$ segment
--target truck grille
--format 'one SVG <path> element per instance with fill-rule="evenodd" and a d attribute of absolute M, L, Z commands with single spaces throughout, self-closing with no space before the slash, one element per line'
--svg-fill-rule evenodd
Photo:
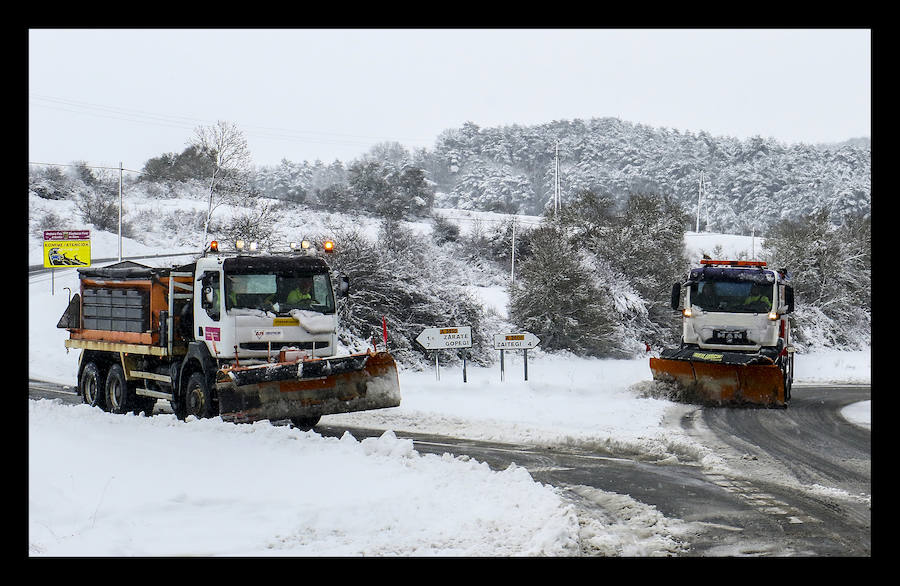
<path fill-rule="evenodd" d="M 706 339 L 705 342 L 709 344 L 730 345 L 746 345 L 754 343 L 748 339 L 747 330 L 714 330 L 712 337 Z"/>

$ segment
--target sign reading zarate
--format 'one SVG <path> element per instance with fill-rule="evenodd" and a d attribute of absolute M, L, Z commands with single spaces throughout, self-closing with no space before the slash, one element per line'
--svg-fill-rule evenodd
<path fill-rule="evenodd" d="M 472 346 L 471 327 L 467 326 L 451 326 L 453 327 L 435 328 L 425 328 L 415 340 L 426 349 L 430 350 L 434 349 L 457 348 L 468 348 Z"/>

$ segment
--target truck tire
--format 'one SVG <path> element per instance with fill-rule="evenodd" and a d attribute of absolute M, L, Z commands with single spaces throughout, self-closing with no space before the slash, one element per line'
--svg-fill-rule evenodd
<path fill-rule="evenodd" d="M 105 396 L 104 392 L 105 384 L 105 380 L 104 373 L 95 362 L 88 362 L 83 369 L 79 381 L 79 390 L 83 403 L 87 404 L 93 407 L 98 407 L 105 410 Z"/>
<path fill-rule="evenodd" d="M 793 356 L 790 356 L 788 360 L 785 363 L 785 400 L 788 401 L 791 399 L 791 390 L 793 379 Z"/>
<path fill-rule="evenodd" d="M 123 369 L 120 364 L 114 364 L 110 368 L 106 378 L 105 391 L 105 398 L 108 411 L 118 414 L 123 414 L 131 410 L 132 392 L 127 383 Z"/>
<path fill-rule="evenodd" d="M 311 417 L 299 417 L 291 418 L 291 421 L 294 426 L 295 427 L 303 431 L 308 431 L 312 430 L 315 425 L 321 420 L 321 416 L 315 416 Z"/>
<path fill-rule="evenodd" d="M 217 414 L 213 408 L 213 403 L 212 396 L 205 377 L 202 372 L 195 372 L 189 377 L 182 401 L 183 401 L 183 411 L 185 419 L 188 415 L 193 415 L 198 418 L 205 418 L 213 416 Z"/>
<path fill-rule="evenodd" d="M 791 390 L 793 378 L 793 356 L 784 356 L 777 359 L 776 364 L 782 371 L 784 390 L 784 397 L 786 403 L 790 401 L 791 395 Z"/>

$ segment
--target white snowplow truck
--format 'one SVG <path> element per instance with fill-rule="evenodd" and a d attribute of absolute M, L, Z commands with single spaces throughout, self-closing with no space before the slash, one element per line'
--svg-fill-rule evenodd
<path fill-rule="evenodd" d="M 663 350 L 658 358 L 649 359 L 654 380 L 673 382 L 679 386 L 687 399 L 707 404 L 787 407 L 793 376 L 794 349 L 791 345 L 791 314 L 794 308 L 793 288 L 785 270 L 768 269 L 765 262 L 703 259 L 699 268 L 691 269 L 686 282 L 673 284 L 671 306 L 682 313 L 682 342 L 680 348 Z"/>
<path fill-rule="evenodd" d="M 323 415 L 392 407 L 401 404 L 396 362 L 387 351 L 335 356 L 337 317 L 330 269 L 322 257 L 308 252 L 264 255 L 222 254 L 214 241 L 205 254 L 192 263 L 167 269 L 154 268 L 126 261 L 106 268 L 79 268 L 80 292 L 73 296 L 57 327 L 69 330 L 66 348 L 81 349 L 77 374 L 78 389 L 84 402 L 117 413 L 145 411 L 149 416 L 158 398 L 168 400 L 178 418 L 221 416 L 225 421 L 242 422 L 289 419 L 298 428 L 311 429 Z M 350 281 L 341 278 L 339 294 L 345 293 Z M 330 241 L 323 250 L 331 251 Z"/>

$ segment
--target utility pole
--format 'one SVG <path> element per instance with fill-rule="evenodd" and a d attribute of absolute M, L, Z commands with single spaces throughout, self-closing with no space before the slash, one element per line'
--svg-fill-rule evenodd
<path fill-rule="evenodd" d="M 560 188 L 559 169 L 560 171 L 559 162 L 559 140 L 556 141 L 555 156 L 555 181 L 554 204 L 554 216 L 558 216 L 560 209 Z"/>
<path fill-rule="evenodd" d="M 702 193 L 703 183 L 703 171 L 701 171 L 698 192 L 697 216 L 696 219 L 696 232 L 699 233 L 700 231 L 700 213 Z"/>
<path fill-rule="evenodd" d="M 123 171 L 123 165 L 120 160 L 119 167 L 119 183 L 118 187 L 119 195 L 119 211 L 118 234 L 118 259 L 120 263 L 122 259 L 122 220 L 123 210 L 122 193 Z"/>
<path fill-rule="evenodd" d="M 512 222 L 512 240 L 511 249 L 512 247 L 511 256 L 511 281 L 514 282 L 515 278 L 515 274 L 514 270 L 515 266 L 515 236 L 516 218 L 514 214 Z"/>
<path fill-rule="evenodd" d="M 756 259 L 755 248 L 755 225 L 753 225 L 751 229 L 751 259 Z"/>

